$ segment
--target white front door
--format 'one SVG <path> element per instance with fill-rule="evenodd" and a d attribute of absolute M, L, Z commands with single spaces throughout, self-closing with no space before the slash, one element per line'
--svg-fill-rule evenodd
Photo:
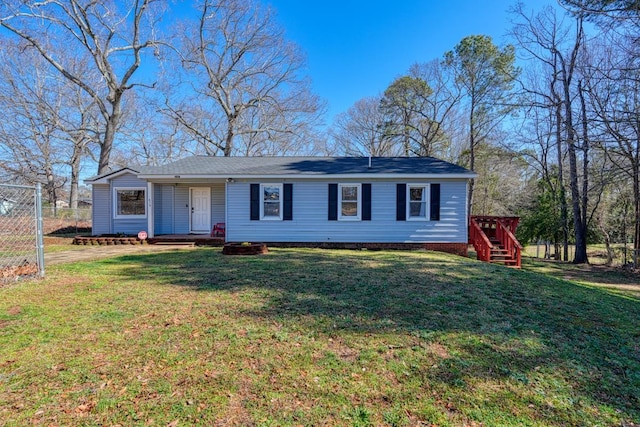
<path fill-rule="evenodd" d="M 211 215 L 211 195 L 210 188 L 206 187 L 207 188 L 190 188 L 190 204 L 191 208 L 190 223 L 190 232 L 195 233 L 210 233 Z"/>

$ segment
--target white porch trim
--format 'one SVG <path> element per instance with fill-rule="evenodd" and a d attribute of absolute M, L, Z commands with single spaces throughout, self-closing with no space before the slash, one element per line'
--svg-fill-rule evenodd
<path fill-rule="evenodd" d="M 148 238 L 154 238 L 154 184 L 151 182 L 147 182 L 147 199 L 148 203 L 147 210 L 147 230 Z"/>

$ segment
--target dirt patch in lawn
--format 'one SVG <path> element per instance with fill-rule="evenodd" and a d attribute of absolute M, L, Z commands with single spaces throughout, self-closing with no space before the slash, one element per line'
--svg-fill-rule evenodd
<path fill-rule="evenodd" d="M 601 285 L 623 286 L 630 285 L 636 286 L 640 291 L 640 273 L 632 271 L 625 270 L 619 267 L 611 267 L 599 265 L 584 265 L 568 269 L 564 275 L 566 279 L 571 280 L 583 281 Z"/>
<path fill-rule="evenodd" d="M 7 309 L 7 314 L 11 316 L 14 316 L 20 314 L 22 311 L 22 307 L 18 306 L 14 306 Z"/>
<path fill-rule="evenodd" d="M 75 262 L 90 261 L 122 255 L 144 253 L 150 253 L 177 250 L 190 250 L 194 248 L 182 245 L 116 245 L 114 246 L 97 246 L 83 247 L 83 250 L 75 250 L 63 251 L 47 254 L 45 254 L 45 265 L 49 265 Z"/>
<path fill-rule="evenodd" d="M 640 271 L 618 267 L 614 267 L 602 265 L 576 265 L 554 261 L 547 261 L 535 260 L 538 261 L 530 266 L 532 270 L 552 275 L 567 280 L 613 290 L 622 291 L 626 294 L 640 299 Z"/>

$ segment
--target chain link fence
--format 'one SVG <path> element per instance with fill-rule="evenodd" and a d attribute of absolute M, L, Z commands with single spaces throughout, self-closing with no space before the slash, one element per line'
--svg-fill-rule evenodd
<path fill-rule="evenodd" d="M 59 207 L 55 208 L 44 204 L 42 208 L 42 215 L 44 223 L 44 227 L 43 232 L 45 236 L 50 235 L 54 236 L 59 235 L 90 234 L 91 230 L 92 212 L 91 206 L 83 206 L 76 208 L 63 208 Z"/>
<path fill-rule="evenodd" d="M 22 276 L 44 276 L 44 264 L 42 218 L 41 189 L 39 185 L 34 187 L 0 184 L 0 283 L 15 280 Z"/>

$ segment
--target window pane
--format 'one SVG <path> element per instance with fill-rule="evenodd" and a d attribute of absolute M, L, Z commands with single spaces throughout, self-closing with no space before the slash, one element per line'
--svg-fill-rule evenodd
<path fill-rule="evenodd" d="M 263 189 L 264 194 L 263 192 L 264 201 L 279 201 L 280 199 L 280 187 L 278 186 L 264 186 Z"/>
<path fill-rule="evenodd" d="M 357 201 L 358 197 L 358 187 L 356 186 L 342 186 L 342 200 L 345 201 Z"/>
<path fill-rule="evenodd" d="M 278 201 L 273 202 L 271 201 L 265 201 L 264 204 L 264 211 L 263 213 L 265 217 L 270 216 L 279 217 L 280 215 L 280 202 Z"/>
<path fill-rule="evenodd" d="M 145 190 L 118 190 L 117 195 L 117 215 L 145 215 Z"/>
<path fill-rule="evenodd" d="M 410 217 L 425 217 L 426 211 L 426 203 L 424 202 L 410 202 L 410 211 L 409 213 Z"/>
<path fill-rule="evenodd" d="M 342 216 L 357 216 L 357 202 L 344 202 L 343 200 L 342 207 Z"/>
<path fill-rule="evenodd" d="M 424 201 L 424 195 L 425 191 L 424 187 L 414 187 L 410 188 L 410 200 L 413 201 Z"/>

